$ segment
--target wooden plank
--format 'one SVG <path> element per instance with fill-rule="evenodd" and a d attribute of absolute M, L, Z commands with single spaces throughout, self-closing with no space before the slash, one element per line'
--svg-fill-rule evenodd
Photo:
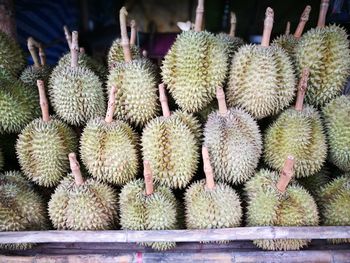
<path fill-rule="evenodd" d="M 242 227 L 222 229 L 192 230 L 168 230 L 158 231 L 154 230 L 146 231 L 132 231 L 122 230 L 100 231 L 29 231 L 7 232 L 0 232 L 0 243 L 44 243 L 67 242 L 145 242 L 165 241 L 184 242 L 209 241 L 232 240 L 276 239 L 318 239 L 341 238 L 350 238 L 350 226 L 324 226 L 322 227 Z"/>

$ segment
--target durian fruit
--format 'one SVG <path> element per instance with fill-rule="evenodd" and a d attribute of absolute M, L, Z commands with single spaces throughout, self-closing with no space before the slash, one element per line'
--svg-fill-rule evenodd
<path fill-rule="evenodd" d="M 40 104 L 42 112 L 42 118 L 35 119 L 24 128 L 18 138 L 16 146 L 17 156 L 22 170 L 27 177 L 38 185 L 49 187 L 56 186 L 66 174 L 69 168 L 69 163 L 67 157 L 69 153 L 76 150 L 77 146 L 77 139 L 72 129 L 59 119 L 49 116 L 48 101 L 46 97 L 44 83 L 42 80 L 38 80 L 37 83 L 39 91 L 40 100 Z"/>
<path fill-rule="evenodd" d="M 31 37 L 29 37 L 27 42 L 28 50 L 29 50 L 33 60 L 34 64 L 34 65 L 26 67 L 22 73 L 21 72 L 20 78 L 26 85 L 27 86 L 32 88 L 36 88 L 37 81 L 38 79 L 42 80 L 46 83 L 48 82 L 51 72 L 51 67 L 49 67 L 46 63 L 46 56 L 44 52 L 44 50 L 41 44 L 36 41 Z M 35 47 L 37 47 L 39 51 L 40 61 L 39 63 L 39 59 L 37 54 L 35 51 Z"/>
<path fill-rule="evenodd" d="M 217 97 L 219 106 L 219 110 L 210 114 L 204 129 L 204 143 L 209 151 L 216 180 L 233 184 L 238 184 L 246 181 L 253 175 L 258 164 L 262 151 L 262 141 L 261 136 L 257 122 L 246 112 L 238 108 L 233 108 L 227 109 L 225 99 L 225 95 L 222 88 L 217 87 Z"/>
<path fill-rule="evenodd" d="M 324 186 L 331 181 L 331 178 L 334 173 L 332 170 L 332 174 L 330 168 L 325 165 L 320 171 L 315 174 L 311 175 L 307 177 L 298 178 L 297 182 L 299 183 L 314 196 L 316 196 L 320 189 Z"/>
<path fill-rule="evenodd" d="M 163 117 L 158 117 L 150 121 L 144 128 L 141 141 L 143 154 L 144 159 L 149 161 L 153 172 L 155 182 L 173 188 L 184 188 L 190 181 L 196 172 L 198 160 L 198 143 L 197 138 L 190 127 L 176 115 L 170 115 L 165 89 L 163 84 L 159 85 L 160 100 L 163 112 Z"/>
<path fill-rule="evenodd" d="M 227 88 L 227 96 L 229 106 L 238 106 L 249 113 L 254 117 L 259 119 L 279 113 L 283 109 L 287 107 L 292 102 L 295 91 L 295 79 L 293 65 L 286 52 L 281 48 L 274 46 L 269 46 L 270 35 L 272 30 L 273 18 L 274 14 L 272 9 L 268 7 L 266 11 L 266 15 L 264 25 L 264 31 L 262 41 L 260 46 L 256 45 L 244 45 L 236 52 L 231 65 L 229 80 Z"/>
<path fill-rule="evenodd" d="M 114 114 L 117 119 L 126 121 L 134 125 L 142 127 L 153 118 L 157 116 L 158 111 L 157 90 L 156 86 L 157 80 L 155 66 L 147 59 L 132 59 L 126 27 L 126 18 L 127 12 L 124 6 L 120 11 L 120 20 L 122 43 L 125 61 L 124 63 L 117 63 L 108 76 L 108 89 L 110 89 L 113 85 L 117 87 L 116 98 L 116 109 Z"/>
<path fill-rule="evenodd" d="M 121 121 L 114 121 L 113 116 L 115 108 L 115 94 L 116 88 L 113 86 L 110 92 L 107 113 L 105 119 L 102 118 L 98 118 L 90 120 L 85 127 L 81 137 L 81 159 L 91 175 L 96 178 L 106 182 L 118 185 L 123 185 L 136 177 L 138 170 L 138 136 L 129 125 Z"/>
<path fill-rule="evenodd" d="M 177 229 L 177 201 L 171 190 L 163 186 L 153 185 L 152 172 L 149 161 L 144 161 L 144 181 L 140 179 L 132 181 L 125 185 L 122 189 L 119 197 L 120 219 L 121 228 L 127 230 L 166 230 Z M 175 242 L 151 242 L 142 244 L 157 250 L 164 250 L 173 248 L 177 245 Z"/>
<path fill-rule="evenodd" d="M 229 185 L 222 183 L 214 183 L 214 172 L 209 159 L 208 149 L 204 146 L 202 149 L 202 154 L 206 179 L 195 182 L 186 190 L 184 199 L 186 210 L 186 225 L 188 229 L 206 229 L 229 228 L 236 227 L 241 224 L 242 212 L 240 199 L 237 193 Z"/>
<path fill-rule="evenodd" d="M 49 89 L 50 95 L 50 101 L 52 102 L 53 108 L 59 117 L 69 124 L 78 126 L 82 125 L 91 119 L 102 115 L 105 110 L 105 103 L 103 87 L 99 79 L 91 70 L 86 67 L 78 65 L 78 32 L 74 31 L 72 36 L 71 65 L 62 67 L 54 74 L 50 77 L 50 85 Z"/>
<path fill-rule="evenodd" d="M 349 172 L 350 170 L 350 97 L 348 94 L 347 96 L 343 95 L 334 99 L 325 106 L 322 111 L 323 113 L 326 131 L 327 138 L 329 149 L 329 160 L 341 170 Z"/>
<path fill-rule="evenodd" d="M 306 98 L 306 102 L 317 107 L 323 106 L 333 98 L 340 94 L 349 75 L 350 65 L 350 55 L 349 42 L 347 38 L 346 30 L 336 25 L 325 26 L 325 19 L 328 7 L 328 0 L 322 0 L 317 28 L 314 28 L 305 33 L 298 43 L 295 49 L 296 63 L 297 72 L 301 72 L 303 68 L 310 68 L 310 80 L 309 89 Z"/>
<path fill-rule="evenodd" d="M 37 100 L 38 100 L 36 92 L 32 89 L 28 89 L 22 82 L 10 76 L 0 76 L 0 133 L 16 133 L 20 132 L 23 127 L 27 124 L 34 119 L 39 116 L 40 112 Z"/>
<path fill-rule="evenodd" d="M 161 68 L 163 81 L 167 86 L 171 94 L 182 110 L 189 112 L 197 112 L 203 109 L 215 96 L 215 87 L 219 85 L 222 86 L 226 79 L 228 64 L 228 56 L 225 43 L 214 35 L 206 31 L 201 31 L 204 8 L 204 0 L 198 0 L 198 4 L 196 12 L 195 30 L 183 31 L 177 38 L 175 42 L 165 57 Z"/>
<path fill-rule="evenodd" d="M 294 59 L 295 53 L 295 47 L 297 44 L 303 32 L 305 25 L 309 18 L 309 15 L 311 10 L 311 6 L 307 5 L 304 10 L 300 18 L 300 20 L 296 30 L 293 35 L 289 35 L 289 31 L 273 40 L 272 44 L 270 45 L 280 47 L 284 49 L 290 57 Z"/>
<path fill-rule="evenodd" d="M 16 77 L 23 68 L 25 65 L 25 60 L 24 55 L 18 44 L 15 41 L 15 40 L 10 37 L 5 33 L 0 31 L 0 71 L 5 71 L 12 75 L 12 76 Z"/>
<path fill-rule="evenodd" d="M 198 119 L 192 114 L 180 110 L 176 110 L 176 111 L 171 113 L 171 116 L 180 120 L 186 125 L 187 125 L 190 130 L 195 137 L 199 145 L 201 143 L 202 135 L 202 130 L 201 125 Z"/>
<path fill-rule="evenodd" d="M 19 231 L 42 230 L 47 228 L 47 223 L 46 205 L 41 197 L 37 193 L 33 191 L 32 187 L 28 181 L 27 182 L 20 172 L 13 171 L 0 174 L 0 231 Z M 26 249 L 31 248 L 34 244 L 22 243 L 16 244 L 0 244 L 0 249 Z"/>
<path fill-rule="evenodd" d="M 84 180 L 81 173 L 79 164 L 74 153 L 70 153 L 69 158 L 72 174 L 69 174 L 67 178 L 63 179 L 56 189 L 48 204 L 48 210 L 50 218 L 54 227 L 59 230 L 104 230 L 114 228 L 118 220 L 117 211 L 117 195 L 113 188 L 108 185 L 95 180 L 96 179 L 88 179 Z"/>
<path fill-rule="evenodd" d="M 247 216 L 247 226 L 317 226 L 319 222 L 317 207 L 313 197 L 303 188 L 294 182 L 288 184 L 293 175 L 293 167 L 294 159 L 290 155 L 286 160 L 279 179 L 278 173 L 273 171 L 263 169 L 256 173 L 254 177 L 245 184 L 245 188 L 248 199 Z M 271 239 L 269 240 L 254 240 L 253 243 L 262 249 L 271 250 L 297 250 L 306 246 L 312 240 L 286 239 Z"/>
<path fill-rule="evenodd" d="M 326 139 L 323 129 L 320 115 L 316 109 L 307 105 L 303 107 L 303 101 L 308 83 L 307 84 L 309 70 L 305 69 L 300 80 L 295 108 L 291 108 L 281 113 L 277 119 L 267 130 L 264 137 L 264 158 L 266 163 L 272 168 L 279 171 L 283 166 L 284 160 L 291 153 L 295 158 L 295 175 L 297 178 L 310 176 L 320 171 L 326 159 L 327 151 Z"/>

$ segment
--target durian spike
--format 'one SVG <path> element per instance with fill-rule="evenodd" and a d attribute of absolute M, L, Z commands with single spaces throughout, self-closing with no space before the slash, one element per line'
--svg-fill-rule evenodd
<path fill-rule="evenodd" d="M 66 25 L 65 24 L 63 28 L 66 40 L 69 47 L 69 49 L 71 49 L 72 41 L 72 37 L 71 33 Z"/>
<path fill-rule="evenodd" d="M 145 183 L 146 194 L 147 196 L 152 195 L 154 190 L 153 187 L 153 178 L 151 169 L 149 161 L 144 160 L 146 161 L 143 162 L 144 166 L 144 173 L 143 171 Z"/>
<path fill-rule="evenodd" d="M 296 99 L 295 110 L 300 111 L 302 112 L 304 99 L 307 88 L 308 81 L 309 75 L 309 70 L 308 68 L 304 68 L 298 85 L 297 97 Z"/>
<path fill-rule="evenodd" d="M 148 56 L 148 54 L 147 50 L 143 50 L 142 52 L 142 56 L 145 58 L 149 57 Z"/>
<path fill-rule="evenodd" d="M 130 24 L 131 30 L 130 42 L 130 46 L 133 45 L 137 44 L 136 43 L 137 33 L 137 25 L 135 20 L 131 20 Z"/>
<path fill-rule="evenodd" d="M 326 18 L 327 13 L 329 4 L 329 0 L 321 0 L 319 15 L 318 19 L 317 28 L 323 28 L 325 26 Z"/>
<path fill-rule="evenodd" d="M 218 102 L 219 112 L 222 116 L 226 115 L 227 111 L 228 111 L 227 108 L 225 97 L 225 94 L 222 87 L 218 86 L 216 90 L 216 95 Z"/>
<path fill-rule="evenodd" d="M 288 21 L 286 27 L 285 31 L 285 35 L 289 35 L 290 33 L 290 24 L 291 26 L 290 21 Z"/>
<path fill-rule="evenodd" d="M 105 122 L 110 123 L 113 121 L 113 117 L 115 109 L 115 97 L 116 87 L 113 85 L 112 85 L 109 96 L 108 105 L 107 111 L 105 119 Z"/>
<path fill-rule="evenodd" d="M 84 47 L 80 47 L 79 50 L 80 55 L 81 54 L 85 54 L 85 48 Z"/>
<path fill-rule="evenodd" d="M 75 153 L 71 153 L 67 156 L 69 157 L 70 167 L 71 170 L 75 180 L 75 184 L 78 186 L 82 185 L 84 182 L 84 181 L 83 177 L 81 173 L 80 166 L 79 162 L 77 161 L 76 154 Z"/>
<path fill-rule="evenodd" d="M 204 5 L 204 0 L 198 0 L 198 4 L 196 9 L 195 26 L 194 30 L 197 32 L 203 31 L 202 30 L 203 21 Z"/>
<path fill-rule="evenodd" d="M 39 93 L 40 108 L 41 108 L 42 115 L 42 119 L 45 123 L 46 122 L 50 121 L 49 110 L 48 102 L 47 97 L 45 93 L 45 90 L 44 81 L 40 80 L 37 80 L 37 85 Z"/>
<path fill-rule="evenodd" d="M 124 58 L 125 62 L 130 62 L 132 59 L 131 51 L 130 50 L 128 34 L 127 32 L 126 17 L 128 14 L 128 13 L 125 7 L 122 7 L 120 10 L 119 16 L 120 20 L 121 38 L 121 45 L 123 48 Z"/>
<path fill-rule="evenodd" d="M 262 37 L 261 46 L 266 47 L 268 47 L 269 46 L 272 29 L 274 20 L 274 12 L 272 8 L 268 7 L 266 10 L 264 24 L 263 36 Z"/>
<path fill-rule="evenodd" d="M 166 95 L 165 88 L 163 83 L 162 83 L 160 84 L 159 85 L 159 99 L 161 104 L 163 115 L 163 117 L 169 117 L 171 115 L 170 112 L 169 106 L 168 104 L 168 100 Z"/>
<path fill-rule="evenodd" d="M 235 37 L 236 25 L 237 21 L 236 16 L 234 12 L 231 12 L 230 15 L 230 30 L 229 34 L 231 37 Z"/>
<path fill-rule="evenodd" d="M 38 44 L 37 40 L 36 42 L 32 37 L 29 37 L 27 40 L 27 46 L 32 58 L 34 63 L 34 67 L 35 67 L 39 68 L 40 66 L 39 58 L 38 55 L 36 51 L 36 47 Z"/>
<path fill-rule="evenodd" d="M 77 67 L 78 65 L 78 55 L 79 51 L 78 38 L 78 33 L 77 31 L 73 31 L 72 34 L 71 52 L 71 67 Z"/>
<path fill-rule="evenodd" d="M 293 156 L 289 155 L 291 156 L 288 156 L 284 164 L 282 171 L 281 171 L 279 180 L 276 185 L 277 189 L 281 192 L 284 193 L 289 183 L 293 176 L 294 172 L 294 165 L 295 161 Z"/>
<path fill-rule="evenodd" d="M 300 20 L 296 30 L 294 34 L 294 37 L 298 39 L 300 38 L 302 34 L 307 21 L 309 20 L 309 15 L 311 10 L 311 6 L 307 5 L 304 10 L 300 18 Z"/>
<path fill-rule="evenodd" d="M 208 189 L 212 189 L 215 188 L 214 176 L 212 167 L 210 163 L 210 161 L 208 149 L 207 147 L 203 146 L 202 149 L 203 167 L 206 178 L 206 186 Z"/>
<path fill-rule="evenodd" d="M 45 66 L 46 64 L 46 55 L 43 47 L 41 43 L 39 45 L 39 54 L 41 66 Z"/>

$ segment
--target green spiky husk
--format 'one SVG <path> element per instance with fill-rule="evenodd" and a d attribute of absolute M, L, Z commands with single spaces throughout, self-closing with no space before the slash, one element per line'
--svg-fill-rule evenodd
<path fill-rule="evenodd" d="M 327 166 L 324 166 L 320 171 L 315 174 L 311 175 L 307 177 L 298 178 L 297 181 L 315 197 L 321 188 L 327 184 L 331 179 L 332 174 L 330 170 Z"/>
<path fill-rule="evenodd" d="M 229 63 L 230 63 L 235 53 L 239 48 L 245 44 L 245 41 L 241 38 L 237 37 L 233 37 L 225 33 L 219 33 L 217 36 L 217 38 L 223 42 L 225 46 L 229 59 Z"/>
<path fill-rule="evenodd" d="M 121 63 L 117 65 L 112 69 L 108 78 L 108 91 L 114 84 L 117 90 L 115 94 L 116 106 L 114 116 L 118 119 L 126 121 L 138 126 L 143 126 L 153 118 L 157 116 L 159 108 L 157 92 L 157 79 L 154 66 L 148 59 L 141 59 L 137 60 L 133 60 L 128 63 Z"/>
<path fill-rule="evenodd" d="M 17 156 L 22 170 L 29 179 L 41 186 L 50 187 L 56 186 L 67 173 L 69 169 L 68 153 L 75 152 L 77 145 L 77 139 L 74 131 L 61 121 L 54 118 L 52 118 L 47 122 L 45 122 L 41 119 L 36 119 L 24 128 L 18 138 L 16 148 Z"/>
<path fill-rule="evenodd" d="M 276 170 L 281 170 L 288 155 L 293 155 L 295 159 L 295 166 L 294 164 L 295 175 L 297 178 L 304 177 L 314 174 L 320 171 L 326 159 L 327 151 L 326 139 L 323 130 L 320 115 L 312 106 L 304 106 L 303 110 L 299 112 L 292 108 L 289 109 L 283 112 L 273 124 L 267 130 L 264 137 L 264 158 L 266 163 L 272 168 Z"/>
<path fill-rule="evenodd" d="M 49 80 L 52 68 L 48 66 L 39 67 L 29 66 L 22 71 L 22 72 L 20 76 L 20 80 L 27 86 L 37 90 L 37 80 L 43 80 L 45 84 L 47 84 Z"/>
<path fill-rule="evenodd" d="M 333 100 L 326 105 L 323 109 L 323 113 L 325 124 L 326 132 L 329 148 L 329 160 L 334 164 L 340 169 L 344 171 L 350 171 L 350 107 L 350 96 L 343 95 Z"/>
<path fill-rule="evenodd" d="M 274 46 L 280 47 L 280 48 L 284 49 L 289 56 L 294 62 L 295 56 L 295 48 L 299 40 L 292 35 L 282 35 L 274 39 L 271 45 Z"/>
<path fill-rule="evenodd" d="M 0 67 L 1 71 L 3 69 L 8 72 L 15 77 L 16 77 L 23 68 L 25 65 L 25 60 L 24 55 L 20 47 L 13 39 L 8 36 L 3 32 L 0 32 Z"/>
<path fill-rule="evenodd" d="M 190 130 L 195 137 L 199 145 L 201 143 L 202 135 L 202 130 L 201 125 L 199 121 L 194 115 L 180 110 L 177 110 L 171 114 L 175 118 L 179 118 Z"/>
<path fill-rule="evenodd" d="M 308 83 L 308 90 L 306 94 L 306 102 L 317 107 L 322 106 L 340 93 L 343 88 L 349 74 L 350 66 L 350 59 L 349 44 L 345 30 L 336 25 L 332 25 L 321 28 L 315 28 L 310 30 L 303 35 L 295 49 L 296 59 L 296 68 L 299 73 L 305 68 L 309 68 L 310 72 Z"/>
<path fill-rule="evenodd" d="M 84 164 L 92 176 L 103 181 L 118 185 L 123 185 L 135 178 L 137 174 L 139 166 L 138 163 L 139 159 L 138 152 L 138 136 L 129 125 L 121 121 L 114 121 L 110 123 L 106 123 L 104 119 L 98 118 L 89 121 L 84 129 L 81 139 L 81 157 Z"/>
<path fill-rule="evenodd" d="M 121 39 L 117 38 L 119 39 L 114 40 L 109 50 L 107 58 L 108 66 L 109 69 L 113 69 L 118 63 L 123 63 L 124 61 L 124 55 L 123 48 L 121 45 Z M 139 48 L 135 45 L 131 45 L 130 48 L 132 59 L 140 59 L 141 57 L 141 53 Z"/>
<path fill-rule="evenodd" d="M 283 109 L 290 105 L 293 99 L 295 91 L 295 79 L 293 66 L 290 59 L 284 50 L 278 47 L 266 47 L 250 45 L 243 45 L 236 53 L 232 62 L 227 90 L 227 99 L 230 106 L 238 106 L 250 113 L 255 118 L 259 119 L 279 113 Z"/>
<path fill-rule="evenodd" d="M 225 44 L 211 33 L 205 31 L 203 32 L 185 31 L 180 34 L 164 59 L 162 67 L 162 78 L 176 102 L 184 111 L 191 112 L 197 112 L 204 108 L 215 96 L 215 90 L 217 86 L 222 86 L 226 78 L 228 63 L 228 53 L 227 55 Z"/>
<path fill-rule="evenodd" d="M 258 125 L 251 115 L 237 108 L 230 108 L 225 116 L 223 116 L 217 111 L 209 115 L 204 131 L 204 143 L 208 148 L 209 153 L 216 180 L 236 184 L 244 182 L 252 176 L 258 164 L 262 150 L 262 140 Z"/>

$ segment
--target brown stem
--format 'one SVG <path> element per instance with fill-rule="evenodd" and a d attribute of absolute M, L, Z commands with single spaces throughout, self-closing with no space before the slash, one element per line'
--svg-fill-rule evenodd
<path fill-rule="evenodd" d="M 272 8 L 268 7 L 266 10 L 264 24 L 263 36 L 262 37 L 261 46 L 266 47 L 268 47 L 270 42 L 270 39 L 273 25 L 274 17 L 274 13 Z"/>
<path fill-rule="evenodd" d="M 321 0 L 319 15 L 318 20 L 317 27 L 319 28 L 323 28 L 325 25 L 327 12 L 329 4 L 329 0 Z"/>
<path fill-rule="evenodd" d="M 40 80 L 37 80 L 37 85 L 39 92 L 39 98 L 40 106 L 42 114 L 42 119 L 44 122 L 48 122 L 50 121 L 49 110 L 48 102 L 45 91 L 44 81 Z"/>
<path fill-rule="evenodd" d="M 198 4 L 196 9 L 195 26 L 194 30 L 197 32 L 203 31 L 202 30 L 203 21 L 204 5 L 204 0 L 198 0 Z"/>
<path fill-rule="evenodd" d="M 168 101 L 165 90 L 164 84 L 162 83 L 160 84 L 159 85 L 159 99 L 161 104 L 163 115 L 164 117 L 168 117 L 170 116 L 170 112 L 169 108 Z"/>
<path fill-rule="evenodd" d="M 218 86 L 216 90 L 216 95 L 218 102 L 219 109 L 219 113 L 223 116 L 226 115 L 227 111 L 228 111 L 225 99 L 225 94 L 223 90 L 223 88 Z"/>
<path fill-rule="evenodd" d="M 115 97 L 116 87 L 113 85 L 112 85 L 109 96 L 108 105 L 107 111 L 105 119 L 105 122 L 110 123 L 113 121 L 113 117 L 115 109 Z"/>
<path fill-rule="evenodd" d="M 210 161 L 208 149 L 207 147 L 203 146 L 202 149 L 203 167 L 206 178 L 206 186 L 208 189 L 212 189 L 215 188 L 215 185 L 213 171 Z"/>
<path fill-rule="evenodd" d="M 40 66 L 39 58 L 37 53 L 36 50 L 36 46 L 38 43 L 31 37 L 30 36 L 27 40 L 27 46 L 32 58 L 34 63 L 34 67 L 39 68 Z"/>
<path fill-rule="evenodd" d="M 70 50 L 72 47 L 72 36 L 67 26 L 65 24 L 63 28 L 66 40 Z"/>
<path fill-rule="evenodd" d="M 153 178 L 151 169 L 149 161 L 144 160 L 146 161 L 143 162 L 144 166 L 144 173 L 143 171 L 145 183 L 146 194 L 147 196 L 152 195 L 154 191 L 153 184 Z"/>
<path fill-rule="evenodd" d="M 294 34 L 294 37 L 298 39 L 300 38 L 302 34 L 307 21 L 308 21 L 310 12 L 311 10 L 311 6 L 307 5 L 309 6 L 306 6 L 300 18 L 300 20 L 296 30 Z"/>
<path fill-rule="evenodd" d="M 124 58 L 125 62 L 130 62 L 132 59 L 132 57 L 129 44 L 129 40 L 127 32 L 126 17 L 128 14 L 128 13 L 125 7 L 122 7 L 120 10 L 120 17 L 119 15 L 120 20 L 121 38 L 121 45 L 123 48 Z"/>
<path fill-rule="evenodd" d="M 288 21 L 286 27 L 285 31 L 285 35 L 289 35 L 290 33 L 290 24 L 291 26 L 290 21 Z"/>
<path fill-rule="evenodd" d="M 70 168 L 74 177 L 75 181 L 75 184 L 78 186 L 82 185 L 84 182 L 83 176 L 82 176 L 79 163 L 77 160 L 76 155 L 75 153 L 71 153 L 68 155 L 70 163 Z"/>
<path fill-rule="evenodd" d="M 288 156 L 284 164 L 282 171 L 281 171 L 279 180 L 276 185 L 277 189 L 281 192 L 284 193 L 289 183 L 293 176 L 294 172 L 294 165 L 295 161 L 293 156 Z"/>
<path fill-rule="evenodd" d="M 79 50 L 80 55 L 81 54 L 85 54 L 85 48 L 84 47 L 80 47 Z"/>
<path fill-rule="evenodd" d="M 307 89 L 307 85 L 309 76 L 309 70 L 308 68 L 304 68 L 298 85 L 297 97 L 295 106 L 295 110 L 300 111 L 302 111 L 303 107 L 303 103 L 305 95 Z"/>
<path fill-rule="evenodd" d="M 230 15 L 230 30 L 229 34 L 231 37 L 235 37 L 236 25 L 237 21 L 236 16 L 234 12 L 231 12 Z"/>
<path fill-rule="evenodd" d="M 3 32 L 15 40 L 16 40 L 16 27 L 15 14 L 14 1 L 12 0 L 4 0 L 0 1 L 0 31 Z"/>
<path fill-rule="evenodd" d="M 41 43 L 39 46 L 39 54 L 41 65 L 41 66 L 45 66 L 46 64 L 46 55 L 43 47 Z"/>
<path fill-rule="evenodd" d="M 130 42 L 130 46 L 134 45 L 136 44 L 137 32 L 137 27 L 136 22 L 135 20 L 131 20 L 130 24 L 131 30 Z"/>
<path fill-rule="evenodd" d="M 72 34 L 71 52 L 71 67 L 77 67 L 78 65 L 78 56 L 79 50 L 78 37 L 78 33 L 77 31 L 73 31 Z"/>

